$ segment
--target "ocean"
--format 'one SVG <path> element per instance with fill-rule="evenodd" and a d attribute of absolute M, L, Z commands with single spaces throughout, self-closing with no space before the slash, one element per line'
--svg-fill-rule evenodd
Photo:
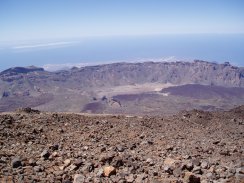
<path fill-rule="evenodd" d="M 174 61 L 176 60 L 191 61 L 195 59 L 219 63 L 228 62 L 236 66 L 244 66 L 244 34 L 187 34 L 183 35 L 166 35 L 144 36 L 125 36 L 80 38 L 53 40 L 43 40 L 28 42 L 10 43 L 6 44 L 0 43 L 0 71 L 10 67 L 19 66 L 26 66 L 33 65 L 48 68 L 51 70 L 59 69 L 63 67 L 69 67 L 73 65 L 90 65 L 115 62 L 128 62 L 151 61 Z"/>

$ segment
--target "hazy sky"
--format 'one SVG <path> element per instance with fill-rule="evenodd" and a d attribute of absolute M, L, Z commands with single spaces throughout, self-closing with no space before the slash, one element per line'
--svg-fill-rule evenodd
<path fill-rule="evenodd" d="M 0 42 L 10 41 L 60 38 L 85 37 L 92 36 L 129 35 L 145 35 L 171 33 L 244 33 L 244 0 L 0 0 Z"/>

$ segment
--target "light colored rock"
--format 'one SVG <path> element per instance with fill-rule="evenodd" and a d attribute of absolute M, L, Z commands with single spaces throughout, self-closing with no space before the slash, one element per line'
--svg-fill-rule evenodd
<path fill-rule="evenodd" d="M 215 173 L 216 172 L 216 168 L 213 166 L 211 166 L 208 171 L 212 173 Z"/>
<path fill-rule="evenodd" d="M 186 165 L 187 170 L 191 171 L 194 167 L 193 163 L 192 162 L 188 162 Z"/>
<path fill-rule="evenodd" d="M 127 176 L 126 177 L 126 182 L 131 183 L 134 181 L 134 176 L 135 175 L 131 174 Z"/>
<path fill-rule="evenodd" d="M 100 168 L 97 173 L 96 176 L 98 177 L 102 177 L 103 175 L 103 170 L 104 169 Z"/>
<path fill-rule="evenodd" d="M 173 171 L 171 167 L 167 165 L 166 166 L 165 165 L 163 169 L 164 171 L 165 172 L 171 174 L 172 174 Z"/>
<path fill-rule="evenodd" d="M 173 175 L 176 177 L 180 177 L 182 173 L 181 168 L 177 168 L 173 170 Z"/>
<path fill-rule="evenodd" d="M 135 179 L 135 183 L 142 183 L 144 180 L 146 176 L 144 174 L 140 174 L 136 176 L 138 177 Z"/>
<path fill-rule="evenodd" d="M 206 176 L 208 179 L 212 179 L 213 177 L 213 173 L 210 172 L 206 174 Z"/>
<path fill-rule="evenodd" d="M 51 156 L 53 157 L 57 157 L 58 156 L 58 152 L 54 151 L 56 152 L 53 152 Z"/>
<path fill-rule="evenodd" d="M 241 168 L 237 168 L 236 171 L 236 172 L 240 174 L 244 174 L 244 168 L 242 167 Z"/>
<path fill-rule="evenodd" d="M 78 167 L 82 165 L 83 164 L 83 160 L 82 159 L 78 159 L 74 162 L 74 166 L 75 165 Z"/>
<path fill-rule="evenodd" d="M 165 165 L 171 166 L 175 164 L 176 160 L 175 160 L 171 158 L 166 158 L 164 162 L 164 166 Z"/>
<path fill-rule="evenodd" d="M 28 165 L 35 166 L 36 165 L 36 161 L 35 160 L 31 158 L 32 159 L 29 159 L 28 163 L 30 164 Z"/>
<path fill-rule="evenodd" d="M 59 166 L 60 171 L 61 170 L 64 170 L 65 168 L 65 166 Z"/>
<path fill-rule="evenodd" d="M 35 172 L 42 172 L 42 170 L 41 166 L 35 166 L 34 169 Z"/>
<path fill-rule="evenodd" d="M 50 154 L 46 148 L 41 154 L 40 156 L 43 158 L 47 159 L 50 155 Z"/>
<path fill-rule="evenodd" d="M 64 162 L 64 166 L 66 167 L 70 165 L 71 164 L 71 160 L 70 159 L 66 159 Z"/>
<path fill-rule="evenodd" d="M 173 150 L 174 146 L 170 145 L 167 145 L 166 148 L 166 150 L 171 151 Z"/>
<path fill-rule="evenodd" d="M 206 180 L 202 180 L 201 183 L 208 183 L 208 181 Z"/>
<path fill-rule="evenodd" d="M 197 174 L 201 174 L 202 172 L 201 167 L 199 166 L 195 166 L 192 171 L 193 173 Z"/>
<path fill-rule="evenodd" d="M 104 167 L 103 170 L 103 175 L 106 177 L 108 177 L 112 175 L 116 174 L 116 169 L 112 166 L 106 166 L 108 167 Z"/>
<path fill-rule="evenodd" d="M 145 161 L 151 166 L 155 165 L 154 164 L 153 160 L 150 158 L 149 158 Z"/>
<path fill-rule="evenodd" d="M 77 169 L 77 166 L 73 164 L 71 164 L 68 168 L 69 171 L 73 171 L 73 170 Z"/>
<path fill-rule="evenodd" d="M 203 161 L 201 164 L 201 168 L 205 169 L 209 168 L 207 167 L 209 166 L 207 161 Z"/>
<path fill-rule="evenodd" d="M 85 179 L 85 177 L 81 174 L 75 174 L 73 183 L 84 183 Z"/>

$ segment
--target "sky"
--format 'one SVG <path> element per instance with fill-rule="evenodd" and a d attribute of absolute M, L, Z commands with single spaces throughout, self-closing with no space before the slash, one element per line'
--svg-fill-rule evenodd
<path fill-rule="evenodd" d="M 59 65 L 71 65 L 75 63 L 79 64 L 122 60 L 124 61 L 133 60 L 146 60 L 150 58 L 157 60 L 163 58 L 198 59 L 205 59 L 209 61 L 218 61 L 220 62 L 229 61 L 235 65 L 244 66 L 244 21 L 244 0 L 0 0 L 0 71 L 9 67 L 33 65 L 42 66 L 50 64 Z M 223 35 L 219 37 L 215 35 Z"/>
<path fill-rule="evenodd" d="M 0 0 L 0 43 L 35 40 L 63 39 L 81 37 L 108 36 L 152 35 L 165 34 L 195 34 L 206 33 L 229 34 L 244 33 L 244 0 L 38 0 Z"/>

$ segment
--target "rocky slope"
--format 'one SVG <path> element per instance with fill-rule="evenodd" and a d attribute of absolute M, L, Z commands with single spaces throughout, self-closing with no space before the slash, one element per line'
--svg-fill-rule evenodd
<path fill-rule="evenodd" d="M 243 156 L 244 148 L 244 105 L 226 112 L 206 112 L 195 110 L 182 112 L 173 116 L 144 117 L 99 115 L 88 115 L 61 113 L 48 113 L 27 109 L 23 109 L 13 113 L 0 114 L 0 182 L 62 182 L 69 183 L 98 182 L 107 182 L 160 183 L 211 183 L 244 183 L 244 161 Z"/>

